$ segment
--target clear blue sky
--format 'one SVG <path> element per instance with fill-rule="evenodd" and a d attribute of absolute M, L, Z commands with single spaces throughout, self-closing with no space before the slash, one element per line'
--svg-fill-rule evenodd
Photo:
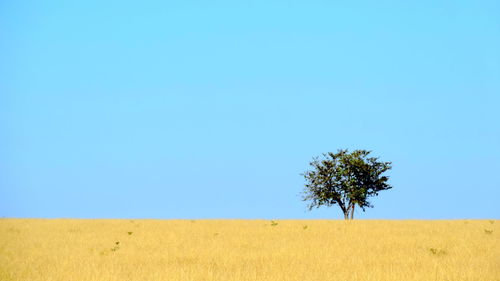
<path fill-rule="evenodd" d="M 337 206 L 308 212 L 300 196 L 304 182 L 301 176 L 312 157 L 341 148 L 373 150 L 373 154 L 393 163 L 391 182 L 395 189 L 381 193 L 373 202 L 376 207 L 356 214 L 358 218 L 409 219 L 500 218 L 500 53 L 500 1 L 461 1 L 165 1 L 6 1 L 0 3 L 0 217 L 158 218 L 342 218 Z"/>

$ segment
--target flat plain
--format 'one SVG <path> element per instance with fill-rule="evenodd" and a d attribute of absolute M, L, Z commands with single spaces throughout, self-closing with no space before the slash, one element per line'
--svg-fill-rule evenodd
<path fill-rule="evenodd" d="M 364 280 L 368 281 L 437 280 L 467 280 L 490 281 L 500 280 L 500 232 L 498 220 L 448 220 L 436 221 L 414 220 L 356 220 L 352 221 L 328 220 L 135 220 L 31 219 L 5 219 L 0 219 L 0 281 L 103 281 L 146 280 L 213 281 L 279 280 L 290 281 Z"/>

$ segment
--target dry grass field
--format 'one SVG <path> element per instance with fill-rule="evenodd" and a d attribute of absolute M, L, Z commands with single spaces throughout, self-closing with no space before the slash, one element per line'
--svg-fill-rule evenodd
<path fill-rule="evenodd" d="M 412 221 L 377 221 L 279 220 L 275 222 L 260 220 L 101 220 L 46 219 L 0 219 L 0 281 L 61 281 L 80 280 L 97 281 L 156 280 L 209 281 L 281 280 L 285 281 L 370 280 L 390 281 L 417 280 L 427 281 L 438 280 L 470 280 L 487 281 L 500 280 L 500 233 L 499 220 Z"/>

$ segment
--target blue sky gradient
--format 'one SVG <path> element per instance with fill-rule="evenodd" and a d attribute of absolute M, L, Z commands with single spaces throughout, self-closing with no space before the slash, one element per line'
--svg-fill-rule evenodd
<path fill-rule="evenodd" d="M 300 196 L 304 182 L 300 174 L 306 170 L 312 157 L 341 148 L 373 150 L 373 154 L 394 163 L 390 174 L 393 188 L 373 200 L 375 208 L 355 214 L 360 219 L 414 219 L 500 218 L 500 182 L 498 178 L 500 167 L 500 2 L 494 1 L 253 1 L 78 1 L 6 1 L 0 2 L 0 217 L 155 218 L 342 218 L 337 206 L 308 212 Z"/>

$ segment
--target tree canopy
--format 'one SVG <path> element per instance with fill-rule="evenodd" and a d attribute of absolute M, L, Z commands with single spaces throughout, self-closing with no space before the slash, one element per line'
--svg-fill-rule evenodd
<path fill-rule="evenodd" d="M 344 214 L 344 219 L 353 219 L 354 215 L 355 205 L 359 206 L 364 212 L 367 207 L 374 207 L 369 201 L 369 197 L 377 196 L 380 191 L 387 190 L 393 188 L 388 183 L 389 177 L 382 174 L 392 168 L 391 162 L 380 162 L 377 157 L 369 157 L 371 151 L 363 150 L 355 150 L 350 153 L 347 149 L 341 149 L 336 153 L 329 152 L 323 154 L 323 158 L 316 157 L 309 163 L 313 169 L 302 174 L 306 180 L 305 189 L 303 193 L 303 201 L 310 201 L 308 207 L 310 211 L 314 207 L 338 205 Z"/>

